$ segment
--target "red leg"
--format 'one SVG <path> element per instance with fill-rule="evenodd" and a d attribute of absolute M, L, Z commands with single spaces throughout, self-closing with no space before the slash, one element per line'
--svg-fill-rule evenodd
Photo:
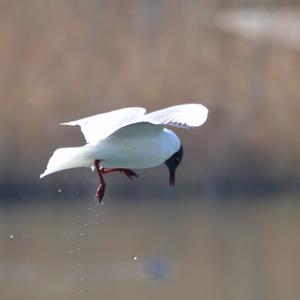
<path fill-rule="evenodd" d="M 138 176 L 133 170 L 124 168 L 103 168 L 102 174 L 103 174 L 119 171 L 120 173 L 124 173 L 124 175 L 128 177 L 131 180 L 133 180 L 133 177 L 138 177 Z"/>
<path fill-rule="evenodd" d="M 100 180 L 99 185 L 96 192 L 96 199 L 101 203 L 104 196 L 105 190 L 105 186 L 106 186 L 103 175 L 104 174 L 119 171 L 120 173 L 124 173 L 131 181 L 133 178 L 134 177 L 138 177 L 138 176 L 135 172 L 130 169 L 122 168 L 104 168 L 100 167 L 100 160 L 95 160 L 95 167 L 96 169 Z"/>
<path fill-rule="evenodd" d="M 102 174 L 104 173 L 102 168 L 99 167 L 100 160 L 95 160 L 95 166 L 100 180 L 99 185 L 96 192 L 96 199 L 101 203 L 104 196 L 105 190 L 105 185 L 106 185 Z"/>

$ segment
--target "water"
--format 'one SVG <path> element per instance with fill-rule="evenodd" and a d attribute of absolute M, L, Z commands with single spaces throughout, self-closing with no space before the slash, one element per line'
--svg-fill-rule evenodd
<path fill-rule="evenodd" d="M 74 204 L 71 199 L 62 203 L 43 205 L 32 204 L 28 206 L 7 208 L 0 211 L 0 289 L 2 299 L 44 299 L 160 299 L 250 299 L 300 299 L 299 279 L 300 275 L 300 204 L 295 197 L 278 197 L 274 199 L 247 199 L 222 201 L 210 199 L 183 199 L 179 202 L 165 201 L 158 202 L 151 199 L 134 205 L 125 202 L 107 198 L 104 206 L 96 205 L 90 198 Z"/>

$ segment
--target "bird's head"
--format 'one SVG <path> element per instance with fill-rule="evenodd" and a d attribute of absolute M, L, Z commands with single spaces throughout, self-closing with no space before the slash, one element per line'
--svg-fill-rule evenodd
<path fill-rule="evenodd" d="M 180 163 L 183 157 L 183 149 L 182 145 L 181 145 L 178 151 L 173 154 L 169 159 L 165 161 L 165 163 L 169 170 L 170 177 L 169 178 L 169 184 L 172 189 L 175 183 L 175 173 L 176 169 Z"/>

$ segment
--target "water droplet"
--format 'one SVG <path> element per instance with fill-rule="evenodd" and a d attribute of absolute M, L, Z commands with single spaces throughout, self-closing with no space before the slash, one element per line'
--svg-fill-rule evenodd
<path fill-rule="evenodd" d="M 10 239 L 13 239 L 14 237 L 15 236 L 11 234 L 10 237 Z"/>
<path fill-rule="evenodd" d="M 60 189 L 59 187 L 58 192 L 61 193 L 62 191 L 61 187 Z"/>
<path fill-rule="evenodd" d="M 138 258 L 139 257 L 135 256 L 132 258 L 136 261 Z"/>
<path fill-rule="evenodd" d="M 73 252 L 73 250 L 68 250 L 68 254 L 70 254 L 70 256 Z"/>
<path fill-rule="evenodd" d="M 89 225 L 86 223 L 83 225 L 86 227 Z"/>
<path fill-rule="evenodd" d="M 84 234 L 84 232 L 80 232 L 80 236 L 83 236 Z"/>

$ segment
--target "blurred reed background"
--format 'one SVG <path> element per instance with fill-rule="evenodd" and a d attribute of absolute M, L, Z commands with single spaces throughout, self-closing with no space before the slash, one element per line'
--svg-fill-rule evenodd
<path fill-rule="evenodd" d="M 4 299 L 116 299 L 201 299 L 300 299 L 300 289 L 298 284 L 300 261 L 299 215 L 300 143 L 299 135 L 300 91 L 300 10 L 298 0 L 257 1 L 239 0 L 138 1 L 74 0 L 49 1 L 41 0 L 0 0 L 0 144 L 0 192 L 1 198 L 0 229 L 0 289 Z M 88 169 L 65 171 L 39 180 L 39 174 L 43 171 L 52 152 L 58 147 L 84 144 L 79 128 L 59 127 L 59 123 L 127 106 L 145 106 L 149 111 L 185 102 L 200 102 L 210 109 L 208 122 L 201 128 L 190 130 L 177 130 L 185 146 L 185 157 L 178 170 L 175 191 L 169 192 L 166 167 L 138 171 L 140 177 L 132 183 L 120 175 L 109 176 L 104 207 L 97 206 L 93 200 L 97 179 Z"/>

